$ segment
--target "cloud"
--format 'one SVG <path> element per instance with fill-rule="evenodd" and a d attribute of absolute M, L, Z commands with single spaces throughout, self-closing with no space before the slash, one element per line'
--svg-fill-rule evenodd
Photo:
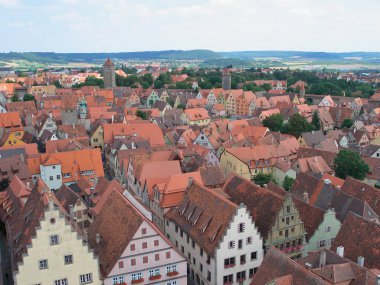
<path fill-rule="evenodd" d="M 15 7 L 19 5 L 20 4 L 18 0 L 0 0 L 0 6 L 11 7 Z"/>
<path fill-rule="evenodd" d="M 12 29 L 17 29 L 33 33 L 38 33 L 39 31 L 39 29 L 37 28 L 35 23 L 30 21 L 25 22 L 21 21 L 15 21 L 13 22 L 9 22 L 8 21 L 7 26 Z"/>

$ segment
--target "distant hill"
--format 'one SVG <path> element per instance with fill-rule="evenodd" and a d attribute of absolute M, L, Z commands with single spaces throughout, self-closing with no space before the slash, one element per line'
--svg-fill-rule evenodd
<path fill-rule="evenodd" d="M 201 62 L 201 66 L 220 67 L 232 64 L 237 67 L 261 66 L 284 66 L 296 62 L 303 64 L 308 61 L 314 64 L 334 63 L 347 64 L 365 64 L 380 65 L 380 52 L 350 52 L 342 53 L 320 52 L 290 51 L 246 51 L 224 52 L 216 52 L 209 50 L 200 50 L 175 50 L 153 51 L 130 52 L 110 53 L 64 53 L 42 52 L 26 52 L 20 53 L 16 52 L 4 53 L 0 53 L 0 62 L 8 62 L 17 60 L 22 61 L 39 63 L 44 65 L 49 64 L 82 63 L 102 63 L 107 57 L 116 60 L 196 60 Z"/>

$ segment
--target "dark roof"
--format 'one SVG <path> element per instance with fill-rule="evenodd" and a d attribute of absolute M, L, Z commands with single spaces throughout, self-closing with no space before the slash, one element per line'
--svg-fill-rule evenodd
<path fill-rule="evenodd" d="M 225 181 L 225 177 L 223 173 L 219 167 L 217 166 L 208 166 L 204 167 L 200 167 L 200 173 L 204 186 L 211 188 L 223 186 L 223 185 Z"/>
<path fill-rule="evenodd" d="M 165 110 L 163 109 L 169 104 L 164 101 L 160 100 L 156 100 L 155 103 L 154 103 L 152 108 L 156 108 L 160 111 L 161 111 Z"/>
<path fill-rule="evenodd" d="M 58 202 L 60 202 L 61 206 L 65 209 L 66 213 L 66 214 L 70 214 L 70 208 L 71 204 L 73 207 L 78 200 L 78 199 L 82 200 L 80 196 L 75 192 L 74 191 L 64 184 L 63 184 L 59 190 L 55 193 L 55 196 Z"/>
<path fill-rule="evenodd" d="M 380 215 L 380 190 L 377 189 L 365 183 L 355 179 L 351 177 L 347 177 L 341 189 L 344 192 L 348 194 L 361 200 L 366 201 L 377 214 Z"/>
<path fill-rule="evenodd" d="M 380 225 L 362 218 L 352 213 L 349 213 L 346 218 L 338 234 L 334 240 L 332 247 L 335 250 L 339 246 L 344 246 L 344 255 L 355 263 L 360 255 L 365 258 L 364 265 L 368 268 L 380 268 Z"/>
<path fill-rule="evenodd" d="M 304 140 L 307 146 L 312 147 L 313 147 L 326 139 L 326 138 L 322 131 L 320 130 L 318 131 L 314 131 L 310 132 L 302 133 L 302 137 Z"/>
<path fill-rule="evenodd" d="M 283 205 L 285 198 L 269 190 L 262 188 L 239 176 L 231 175 L 224 186 L 224 190 L 230 198 L 231 201 L 236 204 L 244 203 L 251 214 L 256 226 L 264 239 L 267 239 L 268 234 L 275 222 L 278 213 Z"/>
<path fill-rule="evenodd" d="M 329 166 L 331 168 L 333 168 L 335 156 L 338 154 L 336 153 L 324 150 L 319 149 L 315 149 L 306 147 L 300 147 L 297 154 L 297 158 L 305 158 L 310 157 L 321 156 L 326 162 Z"/>
<path fill-rule="evenodd" d="M 361 149 L 361 156 L 368 157 L 372 156 L 380 147 L 379 145 L 377 145 L 369 144 L 369 145 Z"/>
<path fill-rule="evenodd" d="M 90 246 L 94 249 L 94 253 L 99 257 L 100 270 L 103 277 L 107 276 L 121 256 L 123 252 L 134 236 L 136 232 L 144 220 L 142 216 L 138 212 L 127 200 L 122 194 L 115 190 L 112 190 L 106 202 L 102 208 L 99 214 L 95 219 L 88 230 L 88 241 Z M 97 234 L 99 234 L 100 242 L 96 241 Z"/>
<path fill-rule="evenodd" d="M 292 275 L 293 279 L 292 285 L 329 285 L 330 283 L 324 280 L 290 258 L 279 250 L 273 247 L 271 247 L 265 256 L 260 266 L 251 283 L 251 285 L 265 285 L 274 280 L 278 278 L 283 277 L 287 275 Z"/>
<path fill-rule="evenodd" d="M 170 210 L 166 215 L 166 218 L 174 222 L 195 241 L 202 248 L 210 255 L 214 256 L 217 247 L 226 230 L 229 226 L 230 222 L 238 207 L 237 205 L 229 201 L 223 196 L 218 194 L 214 191 L 201 186 L 194 181 L 187 190 L 183 199 L 179 206 Z"/>
<path fill-rule="evenodd" d="M 309 253 L 309 255 L 298 260 L 297 259 L 297 263 L 305 267 L 307 262 L 311 267 L 311 271 L 326 280 L 329 281 L 341 284 L 340 282 L 349 281 L 349 283 L 344 283 L 342 284 L 359 285 L 376 285 L 376 275 L 367 269 L 358 265 L 358 264 L 338 255 L 332 251 L 328 250 L 322 250 L 313 253 Z M 320 267 L 321 255 L 325 254 L 326 258 L 326 262 L 325 266 Z"/>

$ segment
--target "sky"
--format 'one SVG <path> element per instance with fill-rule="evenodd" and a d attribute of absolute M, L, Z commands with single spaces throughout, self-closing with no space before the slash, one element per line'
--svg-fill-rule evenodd
<path fill-rule="evenodd" d="M 380 0 L 375 0 L 0 0 L 0 52 L 18 51 L 85 52 L 116 52 L 179 49 L 185 50 L 198 49 L 208 49 L 217 51 L 269 50 L 326 51 L 331 52 L 354 51 L 380 51 Z"/>

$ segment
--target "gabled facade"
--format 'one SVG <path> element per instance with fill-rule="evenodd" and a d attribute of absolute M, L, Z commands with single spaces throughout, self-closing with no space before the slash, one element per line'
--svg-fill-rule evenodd
<path fill-rule="evenodd" d="M 170 210 L 166 217 L 166 235 L 179 250 L 188 258 L 189 264 L 190 279 L 196 284 L 232 284 L 236 283 L 243 284 L 250 284 L 250 280 L 258 269 L 263 257 L 262 240 L 254 222 L 244 205 L 238 206 L 212 191 L 201 186 L 194 182 L 188 189 L 182 202 L 178 208 Z"/>

